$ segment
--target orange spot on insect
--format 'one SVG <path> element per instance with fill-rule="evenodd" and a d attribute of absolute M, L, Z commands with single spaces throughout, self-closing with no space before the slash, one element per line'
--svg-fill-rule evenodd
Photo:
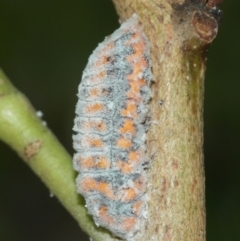
<path fill-rule="evenodd" d="M 98 158 L 97 167 L 102 169 L 106 169 L 110 167 L 110 163 L 108 159 L 107 158 L 102 156 L 103 157 L 100 157 Z"/>
<path fill-rule="evenodd" d="M 130 80 L 137 80 L 139 75 L 143 72 L 144 66 L 147 66 L 147 62 L 143 59 L 140 61 L 139 61 L 133 65 L 133 70 L 131 74 L 127 76 L 127 79 Z"/>
<path fill-rule="evenodd" d="M 104 67 L 109 61 L 110 56 L 106 55 L 106 51 L 107 52 L 111 53 L 111 51 L 114 47 L 114 43 L 110 43 L 108 44 L 99 52 L 98 57 L 101 60 L 96 61 L 95 65 L 95 69 L 96 68 Z"/>
<path fill-rule="evenodd" d="M 132 229 L 136 224 L 137 222 L 137 218 L 131 217 L 127 218 L 124 218 L 122 221 L 122 225 L 121 225 L 124 230 L 128 231 Z"/>
<path fill-rule="evenodd" d="M 107 130 L 108 127 L 107 124 L 102 121 L 98 123 L 97 124 L 97 125 L 93 127 L 100 131 L 104 131 Z"/>
<path fill-rule="evenodd" d="M 130 87 L 130 91 L 134 93 L 132 94 L 139 94 L 140 92 L 140 90 L 139 81 L 132 81 L 129 83 Z"/>
<path fill-rule="evenodd" d="M 142 100 L 141 89 L 141 87 L 146 85 L 146 81 L 143 79 L 140 79 L 136 80 L 130 80 L 129 82 L 130 88 L 126 95 L 129 99 L 133 99 L 139 102 Z"/>
<path fill-rule="evenodd" d="M 143 201 L 137 201 L 137 202 L 133 204 L 132 209 L 133 207 L 133 211 L 135 215 L 139 215 L 143 206 Z"/>
<path fill-rule="evenodd" d="M 96 62 L 95 67 L 98 68 L 102 66 L 105 66 L 107 62 L 108 62 L 107 57 L 105 54 L 103 57 L 102 55 L 100 60 Z"/>
<path fill-rule="evenodd" d="M 95 104 L 90 104 L 86 106 L 85 111 L 86 113 L 90 114 L 102 111 L 105 111 L 106 109 L 103 103 L 93 103 Z"/>
<path fill-rule="evenodd" d="M 92 178 L 88 177 L 90 178 L 84 178 L 80 184 L 81 188 L 86 192 L 92 191 L 96 191 L 101 193 L 105 195 L 107 197 L 114 200 L 115 198 L 115 197 L 109 183 L 105 182 L 98 182 Z"/>
<path fill-rule="evenodd" d="M 119 130 L 120 133 L 124 135 L 125 134 L 129 133 L 133 135 L 134 133 L 135 135 L 136 131 L 132 120 L 128 119 L 127 118 L 124 122 L 123 127 L 122 126 Z"/>
<path fill-rule="evenodd" d="M 121 110 L 121 115 L 125 117 L 128 117 L 137 118 L 138 114 L 137 113 L 137 108 L 136 103 L 129 101 L 127 101 L 126 105 L 127 105 L 125 109 Z"/>
<path fill-rule="evenodd" d="M 93 76 L 89 78 L 89 82 L 92 84 L 101 83 L 103 83 L 103 80 L 106 75 L 106 73 L 107 72 L 103 71 L 99 73 L 98 74 Z"/>
<path fill-rule="evenodd" d="M 144 181 L 142 177 L 138 178 L 138 179 L 134 181 L 134 185 L 135 189 L 139 190 L 140 191 L 144 189 L 145 185 L 144 186 Z"/>
<path fill-rule="evenodd" d="M 140 161 L 140 154 L 137 152 L 131 151 L 129 154 L 129 158 L 130 162 L 135 162 L 138 161 L 136 162 Z"/>
<path fill-rule="evenodd" d="M 83 158 L 80 157 L 78 160 L 80 164 L 82 167 L 83 168 L 90 168 L 94 166 L 95 165 L 93 157 L 89 157 Z"/>
<path fill-rule="evenodd" d="M 128 139 L 122 138 L 120 138 L 117 142 L 116 146 L 120 148 L 128 149 L 129 148 L 132 146 L 132 141 Z"/>
<path fill-rule="evenodd" d="M 137 59 L 139 60 L 144 58 L 143 51 L 144 48 L 146 47 L 144 41 L 139 40 L 138 42 L 133 44 L 132 47 L 134 51 L 134 53 L 133 54 L 128 56 L 127 59 L 128 62 L 136 62 L 136 58 Z"/>
<path fill-rule="evenodd" d="M 106 206 L 102 206 L 99 211 L 99 216 L 103 219 L 105 223 L 109 224 L 113 224 L 111 225 L 115 224 L 115 223 L 114 219 L 110 216 L 108 214 L 108 210 Z"/>
<path fill-rule="evenodd" d="M 137 194 L 133 188 L 128 188 L 124 190 L 122 200 L 124 202 L 128 202 L 134 199 L 135 197 L 136 199 Z"/>
<path fill-rule="evenodd" d="M 138 164 L 140 161 L 140 156 L 139 152 L 134 151 L 130 151 L 128 156 L 128 160 L 127 162 L 122 160 L 118 160 L 116 164 L 116 166 L 120 169 L 122 173 L 127 173 L 125 174 L 131 173 L 134 169 L 136 167 L 140 164 Z"/>
<path fill-rule="evenodd" d="M 104 71 L 103 71 L 99 73 L 96 77 L 99 79 L 104 78 L 106 76 L 106 72 Z"/>
<path fill-rule="evenodd" d="M 94 132 L 95 130 L 101 132 L 102 132 L 106 131 L 108 127 L 106 123 L 102 120 L 97 120 L 91 119 L 87 121 L 83 121 L 81 124 L 81 127 L 82 129 L 87 131 L 88 132 Z"/>
<path fill-rule="evenodd" d="M 87 142 L 89 147 L 99 147 L 97 148 L 103 147 L 103 141 L 101 139 L 95 138 L 90 138 L 90 136 L 87 140 Z"/>
<path fill-rule="evenodd" d="M 98 88 L 92 88 L 89 92 L 89 97 L 98 97 L 99 96 L 99 92 L 100 92 Z"/>
<path fill-rule="evenodd" d="M 109 90 L 104 88 L 100 86 L 95 87 L 89 88 L 87 95 L 87 98 L 89 98 L 89 100 L 93 100 L 96 99 L 94 100 L 101 98 L 105 98 L 110 94 Z"/>
<path fill-rule="evenodd" d="M 123 161 L 118 161 L 116 165 L 117 165 L 117 166 L 121 171 L 123 173 L 127 173 L 125 174 L 130 173 L 132 172 L 132 168 L 130 164 Z"/>
<path fill-rule="evenodd" d="M 108 159 L 106 157 L 102 156 L 92 156 L 88 157 L 81 157 L 77 160 L 79 161 L 82 168 L 95 168 L 106 169 L 110 167 L 110 163 Z"/>

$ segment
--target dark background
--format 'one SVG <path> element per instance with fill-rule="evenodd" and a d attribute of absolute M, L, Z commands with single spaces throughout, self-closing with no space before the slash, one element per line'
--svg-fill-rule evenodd
<path fill-rule="evenodd" d="M 76 100 L 77 87 L 88 58 L 99 42 L 118 28 L 118 19 L 111 0 L 92 1 L 86 0 L 51 1 L 41 0 L 0 0 L 0 65 L 16 87 L 28 97 L 36 109 L 43 112 L 48 125 L 70 153 L 73 153 L 72 144 L 72 129 Z M 209 50 L 205 86 L 205 105 L 204 118 L 205 142 L 204 147 L 205 153 L 207 221 L 207 241 L 240 240 L 240 149 L 240 36 L 239 32 L 240 16 L 240 0 L 226 0 L 222 7 L 225 13 L 218 36 Z M 55 198 L 50 198 L 50 192 L 33 173 L 8 146 L 0 142 L 0 241 L 69 241 L 89 240 L 88 236 L 83 234 L 77 224 L 67 212 Z"/>

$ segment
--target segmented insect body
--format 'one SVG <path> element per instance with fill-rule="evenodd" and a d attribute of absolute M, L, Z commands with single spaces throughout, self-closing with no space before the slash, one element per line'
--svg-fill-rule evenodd
<path fill-rule="evenodd" d="M 73 136 L 74 148 L 77 152 L 74 156 L 74 167 L 80 173 L 77 179 L 78 192 L 84 196 L 89 213 L 93 216 L 95 223 L 108 229 L 115 235 L 127 240 L 136 234 L 143 222 L 146 209 L 146 199 L 145 194 L 146 178 L 143 165 L 146 161 L 145 144 L 147 126 L 145 122 L 148 114 L 148 103 L 151 96 L 150 85 L 152 78 L 149 45 L 145 35 L 138 21 L 138 17 L 134 15 L 120 26 L 121 27 L 99 45 L 90 57 L 87 65 L 83 73 L 78 95 L 79 99 L 76 109 L 77 116 L 75 120 L 74 130 L 78 133 Z"/>

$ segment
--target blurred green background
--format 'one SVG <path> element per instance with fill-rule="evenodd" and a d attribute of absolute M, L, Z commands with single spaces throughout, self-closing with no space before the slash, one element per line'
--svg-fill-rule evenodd
<path fill-rule="evenodd" d="M 118 19 L 111 0 L 92 1 L 86 0 L 77 1 L 15 0 L 0 0 L 0 65 L 18 89 L 22 91 L 29 98 L 36 109 L 43 112 L 48 125 L 70 153 L 73 153 L 72 144 L 72 129 L 76 100 L 77 87 L 88 58 L 97 44 L 118 27 Z M 239 11 L 240 7 L 240 0 L 228 0 L 221 6 L 225 13 L 218 36 L 209 50 L 205 86 L 205 109 L 204 113 L 205 123 L 205 142 L 204 147 L 205 153 L 207 221 L 207 241 L 240 240 L 240 164 L 239 160 L 240 154 L 240 37 L 239 29 L 240 21 Z M 8 146 L 0 141 L 0 241 L 78 241 L 90 240 L 80 229 L 76 223 L 56 199 L 50 197 L 50 192 L 32 172 Z"/>

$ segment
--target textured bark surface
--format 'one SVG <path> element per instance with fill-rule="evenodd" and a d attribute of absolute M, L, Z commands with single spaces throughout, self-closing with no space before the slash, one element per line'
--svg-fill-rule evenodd
<path fill-rule="evenodd" d="M 218 27 L 217 16 L 217 10 L 207 8 L 206 1 L 196 0 L 175 0 L 113 0 L 121 20 L 129 18 L 133 13 L 137 13 L 151 44 L 151 52 L 155 82 L 152 86 L 153 98 L 151 104 L 151 124 L 148 134 L 148 155 L 150 159 L 150 167 L 148 171 L 148 187 L 147 194 L 149 198 L 148 207 L 148 219 L 144 227 L 141 231 L 141 238 L 136 239 L 143 241 L 149 240 L 154 241 L 205 241 L 205 200 L 203 158 L 203 121 L 202 117 L 203 107 L 203 97 L 205 62 L 205 55 L 206 49 L 216 36 Z"/>

